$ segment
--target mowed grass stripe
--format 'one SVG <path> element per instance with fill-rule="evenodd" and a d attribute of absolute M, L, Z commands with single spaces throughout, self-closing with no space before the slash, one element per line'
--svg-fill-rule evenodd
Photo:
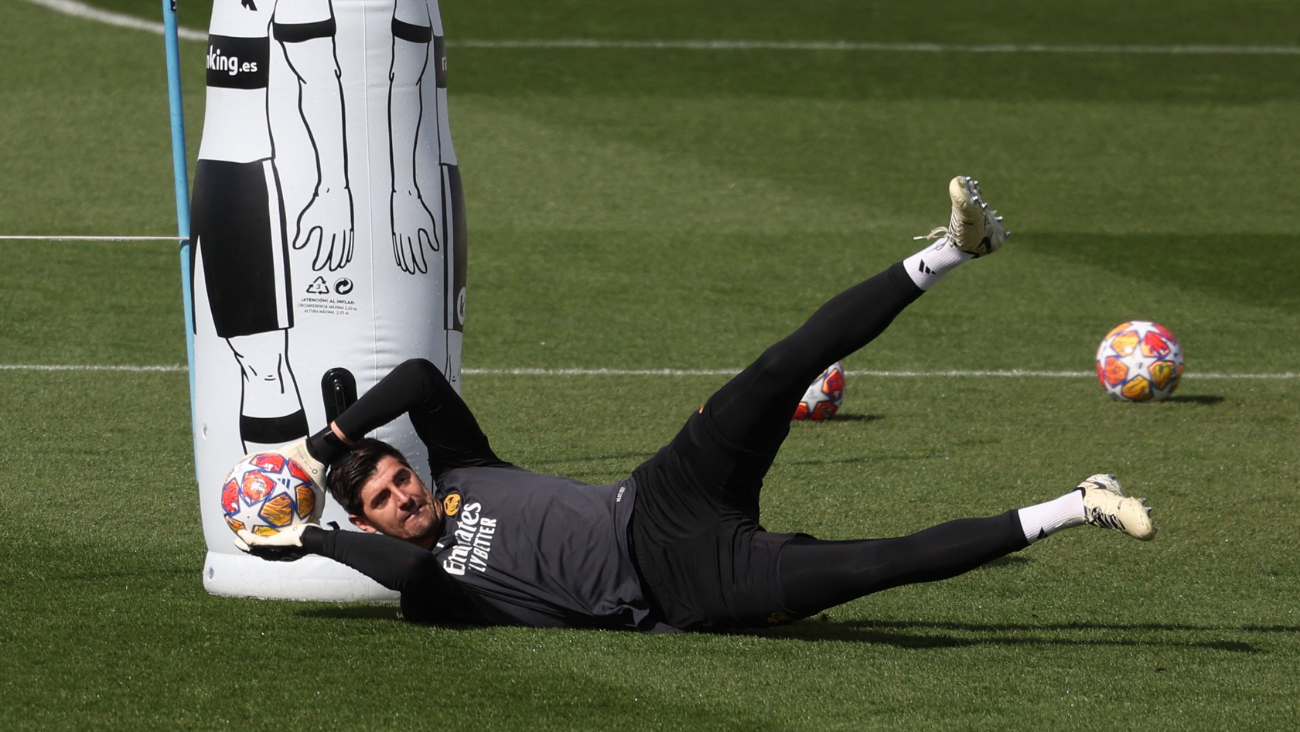
<path fill-rule="evenodd" d="M 1200 55 L 1300 55 L 1300 46 L 1242 46 L 1197 44 L 1175 45 L 1143 44 L 1108 45 L 1100 44 L 1065 45 L 1047 44 L 985 44 L 897 43 L 840 41 L 785 41 L 706 39 L 690 40 L 662 39 L 632 40 L 571 38 L 567 39 L 469 39 L 448 41 L 448 47 L 483 48 L 637 49 L 730 50 L 848 51 L 893 52 L 910 53 L 1023 53 Z M 106 24 L 161 34 L 165 32 L 163 24 L 139 19 L 131 15 L 104 10 L 73 0 L 27 0 L 33 3 L 67 15 Z M 208 39 L 205 31 L 180 26 L 177 36 L 183 40 L 204 42 Z"/>

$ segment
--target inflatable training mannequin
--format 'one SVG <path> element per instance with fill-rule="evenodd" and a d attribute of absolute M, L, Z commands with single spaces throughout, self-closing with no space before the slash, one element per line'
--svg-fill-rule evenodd
<path fill-rule="evenodd" d="M 244 454 L 283 445 L 317 430 L 396 365 L 414 356 L 430 359 L 458 389 L 465 294 L 465 223 L 459 174 L 448 128 L 444 47 L 437 0 L 214 0 L 207 52 L 207 103 L 192 200 L 194 383 L 194 438 L 203 527 L 208 549 L 203 575 L 205 588 L 215 594 L 313 600 L 387 599 L 395 596 L 359 573 L 327 560 L 273 564 L 237 551 L 219 506 L 222 479 Z M 423 446 L 405 418 L 374 435 L 397 446 L 418 466 L 427 465 Z M 349 526 L 344 511 L 330 501 L 321 520 Z"/>

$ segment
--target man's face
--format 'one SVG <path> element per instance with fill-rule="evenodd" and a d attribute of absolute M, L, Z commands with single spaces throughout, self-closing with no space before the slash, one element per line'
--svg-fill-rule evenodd
<path fill-rule="evenodd" d="M 444 510 L 432 493 L 412 470 L 394 457 L 384 456 L 378 462 L 375 473 L 361 488 L 362 516 L 350 515 L 351 522 L 369 533 L 381 533 L 428 547 L 434 543 L 442 526 Z"/>

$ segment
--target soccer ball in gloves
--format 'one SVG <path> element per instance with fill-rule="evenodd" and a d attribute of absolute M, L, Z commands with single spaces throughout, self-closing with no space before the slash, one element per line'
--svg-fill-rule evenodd
<path fill-rule="evenodd" d="M 324 496 L 319 494 L 306 470 L 280 453 L 266 452 L 247 455 L 227 476 L 221 491 L 221 505 L 224 518 L 232 531 L 246 530 L 260 536 L 268 536 L 295 525 L 313 523 L 319 519 L 324 507 Z"/>

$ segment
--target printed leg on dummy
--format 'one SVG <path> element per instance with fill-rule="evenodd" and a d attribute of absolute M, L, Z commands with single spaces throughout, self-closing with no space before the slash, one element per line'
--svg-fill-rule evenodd
<path fill-rule="evenodd" d="M 240 433 L 246 452 L 256 452 L 275 448 L 308 435 L 308 425 L 294 376 L 288 360 L 288 330 L 277 330 L 264 333 L 232 337 L 227 340 L 240 366 L 242 378 L 242 387 L 240 413 Z"/>

